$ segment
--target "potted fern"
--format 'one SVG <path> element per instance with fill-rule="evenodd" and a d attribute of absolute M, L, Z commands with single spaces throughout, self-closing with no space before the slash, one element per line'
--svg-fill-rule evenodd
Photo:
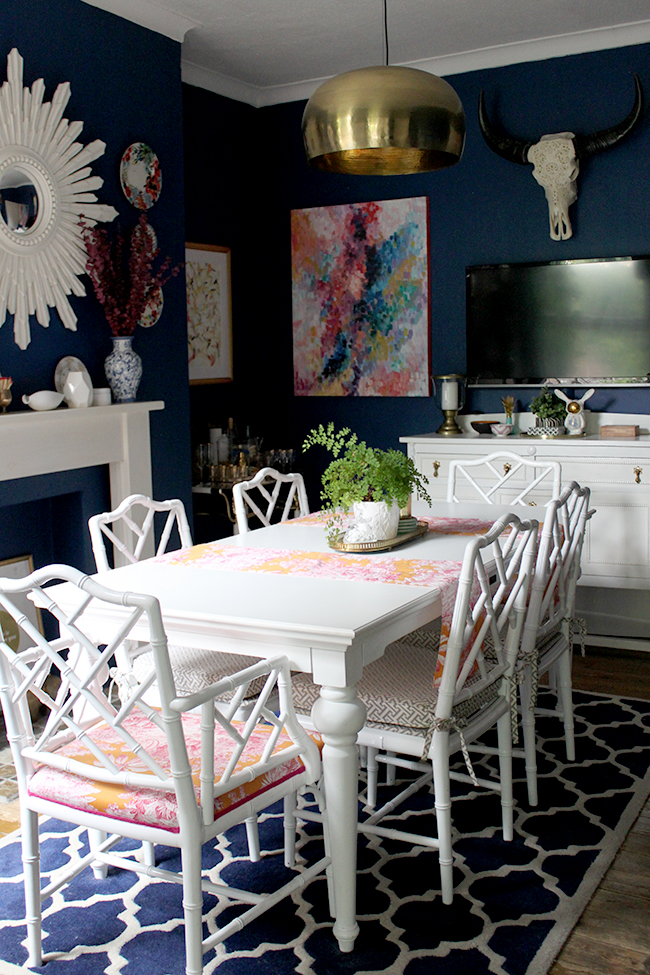
<path fill-rule="evenodd" d="M 408 508 L 413 491 L 430 504 L 431 500 L 426 490 L 427 480 L 416 468 L 412 460 L 399 450 L 371 448 L 346 426 L 337 432 L 331 422 L 326 427 L 321 424 L 309 432 L 303 444 L 303 452 L 315 446 L 323 447 L 335 457 L 323 473 L 321 497 L 323 508 L 329 515 L 326 530 L 329 543 L 336 539 L 343 527 L 343 514 L 352 510 L 356 521 L 354 538 L 346 535 L 346 541 L 377 541 L 396 537 L 399 524 L 400 509 Z"/>

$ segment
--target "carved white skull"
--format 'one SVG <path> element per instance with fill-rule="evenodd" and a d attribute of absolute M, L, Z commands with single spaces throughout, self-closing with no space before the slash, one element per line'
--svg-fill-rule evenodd
<path fill-rule="evenodd" d="M 538 183 L 544 188 L 549 207 L 550 235 L 553 240 L 568 239 L 573 235 L 567 208 L 577 199 L 577 186 L 576 181 L 579 171 L 579 164 L 576 154 L 573 133 L 565 132 L 542 136 L 539 142 L 528 149 L 527 158 L 534 166 L 533 175 Z"/>

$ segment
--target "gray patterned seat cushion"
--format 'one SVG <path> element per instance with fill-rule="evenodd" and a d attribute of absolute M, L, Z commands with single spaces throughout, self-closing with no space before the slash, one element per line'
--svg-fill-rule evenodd
<path fill-rule="evenodd" d="M 258 662 L 259 658 L 170 645 L 168 650 L 177 693 L 181 695 L 190 694 L 201 690 L 222 678 L 237 672 Z M 134 657 L 132 663 L 134 673 L 140 684 L 153 668 L 153 650 L 148 650 Z M 247 692 L 246 699 L 258 696 L 264 685 L 266 677 L 260 677 L 251 683 Z M 232 696 L 229 692 L 216 700 L 227 700 Z"/>
<path fill-rule="evenodd" d="M 436 620 L 388 646 L 383 656 L 365 668 L 361 679 L 357 684 L 357 692 L 367 709 L 366 726 L 425 737 L 431 726 L 437 699 L 433 684 L 440 634 L 440 621 Z M 319 692 L 319 687 L 313 684 L 308 674 L 294 674 L 292 680 L 294 707 L 298 713 L 309 714 Z M 453 712 L 455 718 L 468 718 L 493 701 L 499 692 L 499 683 L 455 705 Z"/>

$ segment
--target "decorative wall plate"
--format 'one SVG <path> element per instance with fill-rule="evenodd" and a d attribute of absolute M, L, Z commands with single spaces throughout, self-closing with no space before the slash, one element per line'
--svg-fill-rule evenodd
<path fill-rule="evenodd" d="M 159 197 L 162 186 L 162 175 L 158 157 L 150 147 L 144 143 L 138 142 L 129 146 L 123 155 L 120 166 L 120 178 L 123 191 L 128 201 L 139 210 L 147 210 L 155 204 Z"/>
<path fill-rule="evenodd" d="M 157 287 L 150 298 L 143 314 L 138 324 L 145 328 L 153 326 L 159 319 L 162 313 L 164 301 L 162 287 Z"/>

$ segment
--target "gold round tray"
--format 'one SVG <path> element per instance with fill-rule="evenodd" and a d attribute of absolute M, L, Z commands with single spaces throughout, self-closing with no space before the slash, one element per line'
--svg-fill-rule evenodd
<path fill-rule="evenodd" d="M 424 522 L 418 522 L 417 526 L 414 530 L 400 534 L 391 539 L 372 542 L 346 543 L 342 541 L 345 533 L 343 532 L 339 533 L 333 541 L 328 543 L 330 548 L 340 552 L 359 553 L 380 552 L 389 550 L 406 543 L 412 541 L 425 535 L 428 530 L 428 525 Z"/>

